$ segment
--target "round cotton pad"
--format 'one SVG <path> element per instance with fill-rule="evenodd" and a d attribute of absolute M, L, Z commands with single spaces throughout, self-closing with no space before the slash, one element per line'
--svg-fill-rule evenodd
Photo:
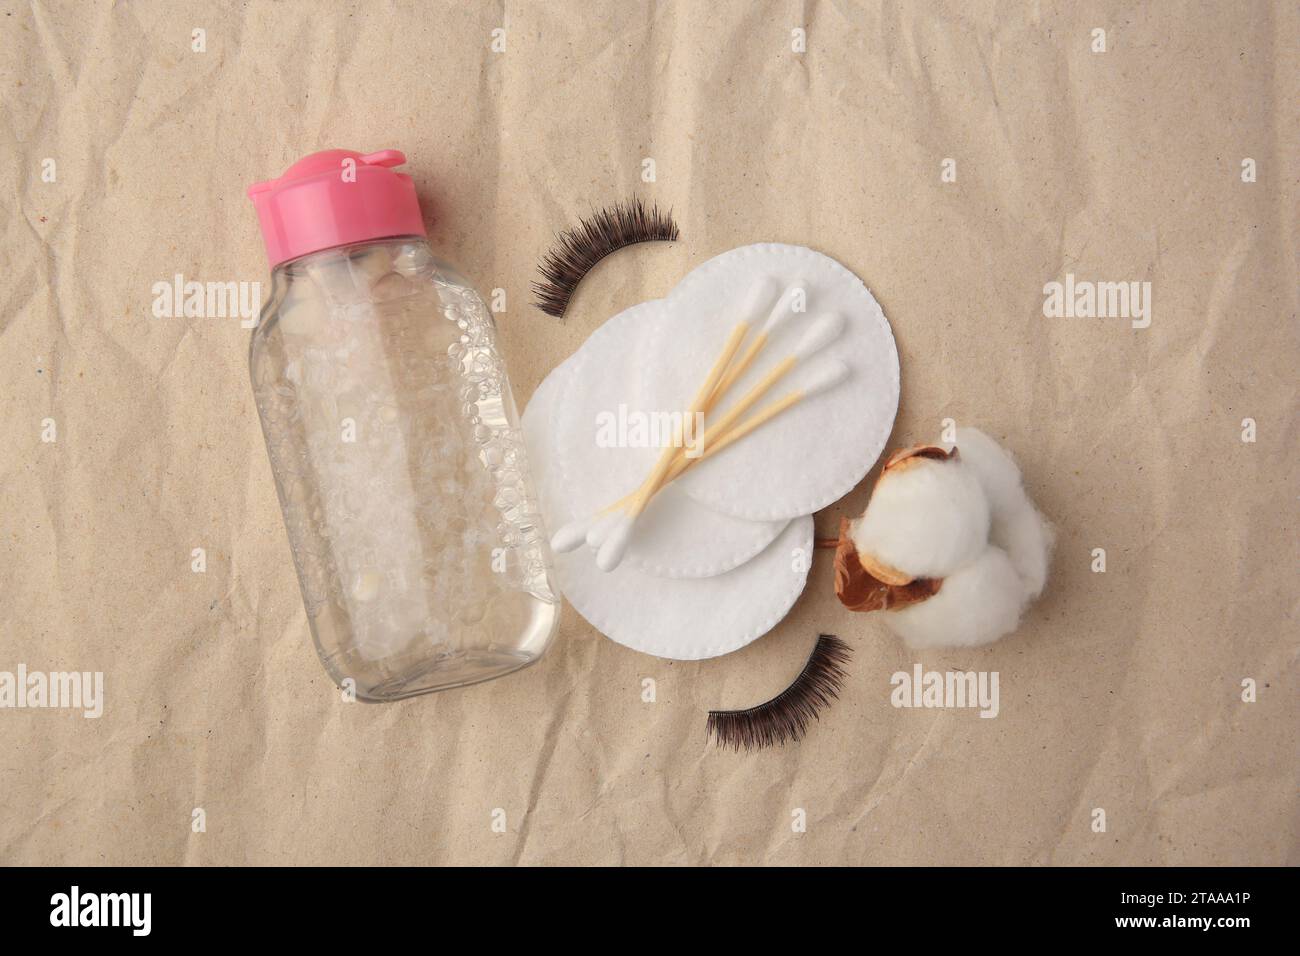
<path fill-rule="evenodd" d="M 658 337 L 666 315 L 662 301 L 650 301 L 628 309 L 605 322 L 564 365 L 571 372 L 564 377 L 557 400 L 553 462 L 555 490 L 566 513 L 577 518 L 589 517 L 637 488 L 673 436 L 674 420 L 642 402 L 642 397 L 658 370 L 640 361 Z M 777 537 L 789 521 L 749 521 L 702 505 L 684 493 L 674 481 L 658 492 L 638 521 L 624 561 L 661 578 L 700 578 L 725 573 L 753 558 Z"/>
<path fill-rule="evenodd" d="M 701 579 L 672 579 L 657 577 L 626 562 L 608 574 L 596 568 L 593 555 L 585 548 L 555 556 L 557 578 L 564 596 L 585 619 L 611 639 L 634 650 L 670 659 L 695 660 L 718 656 L 739 649 L 773 628 L 787 613 L 805 586 L 813 545 L 813 523 L 810 516 L 791 521 L 768 547 L 747 563 L 727 573 Z M 562 506 L 555 493 L 554 452 L 554 408 L 576 363 L 572 360 L 553 371 L 537 390 L 524 413 L 522 421 L 529 461 L 549 528 L 554 529 L 574 516 Z"/>
<path fill-rule="evenodd" d="M 861 481 L 880 455 L 891 433 L 899 399 L 899 362 L 891 329 L 879 305 L 863 282 L 836 261 L 802 246 L 759 244 L 734 249 L 702 264 L 681 280 L 664 301 L 667 313 L 637 355 L 627 357 L 613 375 L 643 368 L 643 408 L 681 408 L 694 394 L 735 324 L 737 307 L 764 275 L 775 278 L 781 290 L 801 280 L 806 286 L 806 313 L 786 315 L 751 368 L 731 388 L 717 406 L 720 414 L 795 348 L 825 314 L 843 316 L 844 330 L 782 378 L 750 414 L 814 380 L 828 359 L 843 361 L 849 368 L 848 377 L 834 387 L 803 400 L 678 479 L 681 489 L 704 506 L 749 520 L 782 520 L 815 512 L 839 499 Z"/>

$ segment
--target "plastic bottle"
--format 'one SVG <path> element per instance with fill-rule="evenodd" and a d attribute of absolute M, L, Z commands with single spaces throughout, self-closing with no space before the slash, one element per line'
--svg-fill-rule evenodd
<path fill-rule="evenodd" d="M 390 700 L 489 679 L 522 668 L 542 655 L 556 631 L 560 605 L 510 386 L 495 340 L 494 321 L 469 283 L 431 254 L 412 179 L 390 168 L 406 161 L 395 149 L 364 155 L 345 149 L 307 155 L 277 179 L 250 187 L 272 267 L 272 292 L 252 337 L 249 360 L 253 387 L 313 638 L 325 667 L 335 681 L 364 700 Z"/>

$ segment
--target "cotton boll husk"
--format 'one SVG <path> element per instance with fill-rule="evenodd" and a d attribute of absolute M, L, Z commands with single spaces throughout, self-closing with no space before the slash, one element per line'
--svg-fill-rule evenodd
<path fill-rule="evenodd" d="M 958 459 L 913 458 L 902 467 L 882 473 L 863 516 L 851 526 L 850 533 L 858 553 L 869 555 L 915 578 L 943 578 L 975 560 L 986 547 L 990 525 L 989 504 L 977 476 Z"/>
<path fill-rule="evenodd" d="M 938 592 L 924 601 L 884 614 L 886 624 L 913 649 L 976 646 L 989 643 L 1015 630 L 1026 602 L 1020 576 L 1004 550 L 990 545 L 974 562 L 945 578 Z"/>
<path fill-rule="evenodd" d="M 1029 498 L 1023 486 L 1021 473 L 1012 456 L 986 434 L 973 427 L 958 428 L 956 445 L 960 458 L 977 477 L 989 501 L 991 515 L 990 542 L 1004 549 L 1021 579 L 1025 598 L 1034 599 L 1040 595 L 1045 584 L 1054 533 Z"/>

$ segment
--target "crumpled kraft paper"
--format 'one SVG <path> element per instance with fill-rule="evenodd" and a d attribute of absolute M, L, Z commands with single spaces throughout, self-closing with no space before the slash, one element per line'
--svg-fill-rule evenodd
<path fill-rule="evenodd" d="M 1297 14 L 1293 4 L 856 4 L 844 2 L 375 4 L 21 3 L 0 4 L 0 211 L 0 670 L 102 672 L 103 716 L 49 708 L 0 708 L 0 863 L 1295 864 L 1297 851 L 1296 536 L 1296 188 Z M 744 651 L 702 663 L 668 663 L 613 645 L 567 610 L 557 643 L 538 666 L 489 684 L 384 706 L 342 702 L 312 649 L 246 373 L 247 330 L 237 318 L 154 315 L 155 283 L 269 281 L 247 188 L 317 148 L 404 149 L 439 251 L 488 294 L 504 290 L 499 337 L 520 400 L 610 314 L 665 293 L 696 263 L 755 240 L 809 245 L 841 261 L 869 285 L 891 321 L 902 360 L 902 407 L 890 448 L 940 438 L 945 419 L 978 425 L 1017 453 L 1031 494 L 1060 532 L 1048 590 L 1016 635 L 983 649 L 910 655 L 873 615 L 850 614 L 834 599 L 832 551 L 817 553 L 807 590 L 785 622 Z M 673 207 L 682 241 L 625 250 L 596 267 L 561 323 L 532 307 L 528 288 L 553 232 L 602 204 L 635 195 Z M 822 631 L 839 635 L 855 649 L 843 695 L 799 745 L 739 756 L 705 742 L 706 710 L 755 704 L 787 685 Z M 999 712 L 893 707 L 891 675 L 924 670 L 998 672 Z M 1045 285 L 1150 282 L 1147 316 L 1047 317 Z M 864 507 L 871 479 L 816 518 L 823 537 Z"/>

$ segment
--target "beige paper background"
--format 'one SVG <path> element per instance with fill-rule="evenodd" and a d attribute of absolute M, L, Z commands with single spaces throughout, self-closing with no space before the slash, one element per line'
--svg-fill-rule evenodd
<path fill-rule="evenodd" d="M 0 670 L 103 670 L 108 699 L 102 720 L 51 710 L 0 710 L 0 863 L 711 863 L 1275 864 L 1297 862 L 1296 383 L 1297 9 L 1292 3 L 758 3 L 190 4 L 16 3 L 0 3 L 0 272 Z M 153 319 L 153 282 L 267 279 L 247 187 L 310 151 L 333 146 L 407 151 L 438 249 L 485 290 L 507 290 L 500 337 L 520 402 L 611 313 L 667 291 L 692 266 L 737 245 L 766 240 L 805 244 L 838 258 L 868 283 L 894 324 L 904 385 L 893 446 L 936 437 L 943 417 L 982 425 L 1018 453 L 1031 491 L 1060 530 L 1049 590 L 1016 634 L 986 649 L 911 654 L 874 619 L 841 610 L 824 553 L 789 619 L 749 649 L 711 662 L 669 663 L 614 646 L 567 608 L 558 642 L 535 668 L 486 685 L 383 706 L 342 703 L 311 647 L 246 373 L 247 332 L 233 319 Z M 563 324 L 532 308 L 527 289 L 552 232 L 599 205 L 635 194 L 673 206 L 683 241 L 626 250 L 593 271 Z M 821 631 L 837 633 L 856 648 L 844 695 L 802 744 L 745 756 L 715 750 L 703 735 L 707 708 L 749 705 L 784 687 Z M 927 668 L 999 671 L 1001 716 L 891 708 L 889 675 L 920 660 Z M 1153 324 L 1042 317 L 1042 286 L 1065 276 L 1153 283 Z M 864 506 L 869 482 L 817 518 L 823 536 Z M 207 574 L 190 573 L 193 547 L 208 549 Z M 1107 30 L 1108 53 L 1090 52 L 1092 28 Z M 957 183 L 939 182 L 943 158 L 957 159 Z M 807 29 L 807 53 L 790 52 L 792 28 Z M 1241 182 L 1242 157 L 1257 160 L 1258 182 Z M 641 703 L 642 678 L 657 680 L 658 702 Z M 507 52 L 490 52 L 491 30 L 505 26 Z M 192 28 L 207 30 L 207 52 L 190 52 Z M 657 182 L 640 182 L 642 158 L 656 159 Z M 1258 702 L 1241 702 L 1242 678 L 1258 682 Z M 1096 547 L 1108 551 L 1107 573 L 1089 571 Z M 57 443 L 39 441 L 45 417 L 57 421 Z M 505 809 L 508 833 L 491 831 L 493 808 Z M 193 808 L 206 810 L 207 832 L 190 831 Z M 1242 443 L 1244 417 L 1257 421 L 1258 441 Z M 57 160 L 57 182 L 40 180 L 45 157 Z"/>

